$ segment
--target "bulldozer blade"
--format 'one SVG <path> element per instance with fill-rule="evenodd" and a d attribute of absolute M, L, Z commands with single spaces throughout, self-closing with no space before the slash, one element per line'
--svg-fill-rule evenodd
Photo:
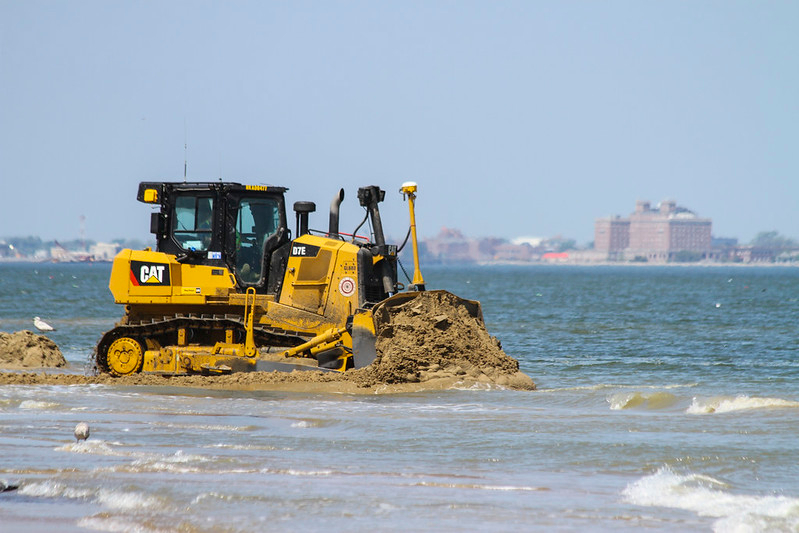
<path fill-rule="evenodd" d="M 374 326 L 374 320 L 371 311 L 357 313 L 353 318 L 353 322 L 351 334 L 352 338 L 353 358 L 353 368 L 357 369 L 365 367 L 371 364 L 376 358 L 376 338 Z"/>
<path fill-rule="evenodd" d="M 303 364 L 297 364 L 289 362 L 281 362 L 269 360 L 258 360 L 255 365 L 255 371 L 261 371 L 270 372 L 274 371 L 285 372 L 291 372 L 295 370 L 304 371 L 318 371 L 335 372 L 335 370 L 316 366 L 310 366 Z"/>
<path fill-rule="evenodd" d="M 364 329 L 355 329 L 354 327 L 352 336 L 353 338 L 353 368 L 357 369 L 365 367 L 372 363 L 376 357 L 375 337 L 374 334 Z"/>
<path fill-rule="evenodd" d="M 461 298 L 447 291 L 441 290 L 435 291 L 410 291 L 397 294 L 384 300 L 368 311 L 360 312 L 353 317 L 352 331 L 353 353 L 353 369 L 362 368 L 368 366 L 377 358 L 376 345 L 377 336 L 383 328 L 391 325 L 391 310 L 400 306 L 413 305 L 412 302 L 422 295 L 447 300 L 456 306 L 464 308 L 471 316 L 482 322 L 483 318 L 480 302 Z"/>

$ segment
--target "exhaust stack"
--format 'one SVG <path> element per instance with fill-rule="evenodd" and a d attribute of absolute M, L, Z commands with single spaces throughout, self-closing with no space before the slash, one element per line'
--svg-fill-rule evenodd
<path fill-rule="evenodd" d="M 330 205 L 329 227 L 328 236 L 338 236 L 339 232 L 339 207 L 344 198 L 345 194 L 343 187 L 334 197 Z"/>

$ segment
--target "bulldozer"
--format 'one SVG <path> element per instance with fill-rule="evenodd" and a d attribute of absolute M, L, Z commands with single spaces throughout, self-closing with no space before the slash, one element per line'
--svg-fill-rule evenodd
<path fill-rule="evenodd" d="M 98 340 L 94 361 L 99 372 L 120 376 L 142 372 L 166 375 L 211 374 L 261 370 L 268 371 L 318 370 L 339 372 L 366 367 L 376 359 L 375 333 L 389 314 L 384 309 L 407 302 L 426 289 L 420 270 L 414 206 L 417 183 L 407 182 L 399 189 L 409 206 L 410 224 L 404 245 L 412 238 L 414 273 L 407 287 L 397 281 L 398 245 L 386 243 L 378 204 L 385 200 L 385 191 L 375 185 L 358 188 L 357 198 L 366 215 L 351 235 L 339 231 L 339 209 L 345 194 L 341 188 L 331 200 L 328 230 L 310 230 L 309 217 L 317 208 L 311 201 L 294 202 L 295 232 L 292 236 L 286 211 L 285 187 L 222 182 L 183 182 L 140 182 L 136 200 L 158 208 L 151 213 L 150 230 L 155 236 L 156 249 L 122 249 L 114 258 L 109 284 L 116 303 L 124 305 L 124 316 Z M 479 303 L 463 300 L 463 305 L 482 320 Z M 366 222 L 371 229 L 368 236 L 357 235 Z"/>

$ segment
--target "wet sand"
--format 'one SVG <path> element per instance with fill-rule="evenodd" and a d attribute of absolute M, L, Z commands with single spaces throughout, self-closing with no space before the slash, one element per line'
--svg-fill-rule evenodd
<path fill-rule="evenodd" d="M 92 385 L 178 387 L 236 390 L 285 390 L 309 392 L 348 393 L 391 393 L 460 388 L 505 388 L 532 391 L 536 386 L 530 377 L 519 371 L 519 362 L 504 352 L 499 341 L 487 332 L 481 316 L 472 315 L 453 294 L 442 291 L 432 291 L 389 309 L 377 333 L 375 361 L 367 367 L 342 373 L 317 371 L 272 372 L 247 372 L 213 376 L 165 376 L 154 374 L 140 374 L 118 377 L 105 374 L 90 376 L 60 372 L 0 372 L 0 384 L 41 385 Z M 16 351 L 17 360 L 28 356 L 26 348 Z M 16 365 L 12 354 L 9 365 L 1 367 L 19 369 L 24 367 Z M 37 346 L 50 341 L 40 336 Z"/>
<path fill-rule="evenodd" d="M 77 374 L 36 372 L 0 372 L 0 385 L 98 385 L 121 386 L 177 387 L 200 388 L 222 390 L 263 390 L 357 394 L 380 394 L 403 393 L 433 390 L 498 387 L 525 390 L 533 390 L 532 380 L 524 374 L 511 378 L 502 385 L 474 379 L 465 376 L 438 377 L 417 382 L 367 384 L 351 375 L 359 371 L 351 371 L 345 374 L 300 371 L 291 373 L 279 372 L 261 372 L 241 373 L 219 376 L 164 376 L 148 374 L 138 374 L 130 376 L 114 377 L 109 375 L 87 376 Z"/>

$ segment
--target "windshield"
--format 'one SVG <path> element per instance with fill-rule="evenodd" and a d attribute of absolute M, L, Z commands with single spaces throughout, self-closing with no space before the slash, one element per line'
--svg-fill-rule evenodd
<path fill-rule="evenodd" d="M 186 250 L 203 251 L 207 250 L 211 243 L 214 206 L 214 198 L 207 196 L 181 196 L 176 199 L 173 221 L 173 237 L 181 247 Z"/>

